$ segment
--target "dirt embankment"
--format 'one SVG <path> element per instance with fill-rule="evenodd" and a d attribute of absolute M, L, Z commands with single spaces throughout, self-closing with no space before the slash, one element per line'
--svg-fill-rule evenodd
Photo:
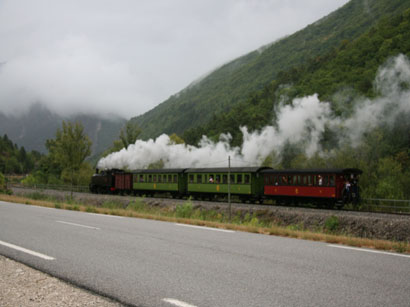
<path fill-rule="evenodd" d="M 320 231 L 324 230 L 329 232 L 348 235 L 365 238 L 410 242 L 410 215 L 383 214 L 377 213 L 355 212 L 290 207 L 268 206 L 245 204 L 232 204 L 232 216 L 243 220 L 247 217 L 257 217 L 259 221 L 275 222 L 278 225 L 291 227 L 295 229 L 305 230 Z M 133 197 L 129 197 L 106 195 L 100 195 L 85 193 L 73 193 L 75 201 L 86 204 L 101 206 L 104 202 L 111 201 L 119 202 L 123 204 L 124 208 L 131 202 L 136 199 Z M 192 201 L 194 208 L 202 210 L 212 210 L 222 213 L 227 213 L 228 208 L 228 204 L 220 202 Z M 187 201 L 181 200 L 161 198 L 146 198 L 141 201 L 150 206 L 157 207 L 174 207 Z M 41 193 L 52 195 L 54 197 L 61 200 L 67 199 L 70 194 L 69 192 L 49 190 L 43 190 Z M 36 192 L 40 192 L 27 189 L 13 188 L 14 194 L 19 195 Z"/>

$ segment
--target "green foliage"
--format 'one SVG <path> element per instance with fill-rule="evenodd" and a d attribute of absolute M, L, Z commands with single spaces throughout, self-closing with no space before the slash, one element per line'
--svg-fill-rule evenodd
<path fill-rule="evenodd" d="M 4 192 L 6 189 L 6 180 L 3 174 L 0 171 L 0 192 Z"/>
<path fill-rule="evenodd" d="M 176 134 L 174 133 L 169 136 L 171 144 L 183 144 L 185 143 L 183 139 Z"/>
<path fill-rule="evenodd" d="M 137 123 L 131 120 L 126 123 L 125 127 L 121 128 L 119 139 L 117 139 L 113 141 L 113 145 L 105 151 L 102 155 L 102 157 L 105 157 L 114 152 L 117 152 L 124 148 L 129 148 L 127 147 L 131 144 L 135 144 L 135 143 L 142 131 L 139 127 Z"/>
<path fill-rule="evenodd" d="M 55 139 L 50 139 L 46 141 L 46 146 L 49 152 L 49 161 L 58 165 L 66 174 L 63 178 L 67 179 L 68 182 L 73 185 L 78 184 L 79 171 L 84 162 L 85 158 L 91 154 L 91 141 L 84 133 L 84 129 L 81 123 L 78 122 L 74 123 L 62 121 L 62 129 L 57 130 Z"/>
<path fill-rule="evenodd" d="M 124 148 L 128 148 L 129 145 L 135 143 L 141 133 L 142 132 L 137 123 L 132 121 L 128 121 L 126 125 L 120 132 L 120 139 Z"/>
<path fill-rule="evenodd" d="M 0 137 L 0 172 L 7 174 L 26 174 L 34 169 L 36 165 L 41 158 L 41 155 L 37 152 L 33 151 L 29 153 L 26 152 L 24 147 L 20 148 L 9 139 L 7 135 L 2 136 L 4 137 Z"/>
<path fill-rule="evenodd" d="M 326 219 L 324 223 L 324 227 L 325 231 L 332 232 L 336 232 L 339 227 L 340 222 L 338 218 L 338 217 L 332 215 Z"/>
<path fill-rule="evenodd" d="M 175 213 L 176 217 L 185 218 L 190 218 L 192 215 L 194 211 L 193 207 L 192 202 L 189 198 L 185 203 L 181 205 L 177 205 L 175 209 Z"/>

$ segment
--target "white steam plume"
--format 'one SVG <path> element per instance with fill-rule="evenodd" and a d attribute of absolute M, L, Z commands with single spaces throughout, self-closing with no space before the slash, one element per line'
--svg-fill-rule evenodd
<path fill-rule="evenodd" d="M 260 165 L 273 151 L 279 153 L 286 143 L 299 144 L 304 147 L 307 156 L 311 156 L 321 149 L 319 142 L 322 134 L 327 127 L 335 131 L 343 131 L 345 136 L 338 138 L 340 142 L 350 142 L 354 145 L 358 144 L 364 132 L 375 127 L 380 124 L 392 124 L 399 114 L 410 114 L 410 91 L 408 87 L 410 83 L 410 62 L 403 54 L 389 60 L 379 69 L 375 82 L 375 88 L 380 93 L 380 97 L 373 99 L 364 99 L 355 102 L 355 108 L 352 116 L 346 120 L 332 115 L 330 102 L 320 102 L 317 94 L 301 98 L 294 99 L 291 105 L 280 105 L 277 112 L 278 118 L 276 127 L 268 126 L 259 131 L 249 132 L 246 126 L 240 128 L 243 135 L 243 143 L 241 147 L 233 147 L 229 146 L 230 135 L 221 135 L 219 142 L 213 142 L 204 135 L 198 146 L 193 146 L 181 144 L 173 144 L 168 136 L 164 134 L 154 140 L 144 141 L 140 140 L 126 149 L 113 153 L 99 161 L 98 167 L 103 169 L 118 168 L 136 169 L 145 168 L 152 163 L 162 160 L 165 168 L 227 166 L 227 156 L 230 156 L 234 162 L 234 166 Z"/>

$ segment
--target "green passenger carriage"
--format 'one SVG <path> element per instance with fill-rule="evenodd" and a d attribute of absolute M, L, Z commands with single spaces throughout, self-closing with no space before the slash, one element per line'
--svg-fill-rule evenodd
<path fill-rule="evenodd" d="M 237 196 L 241 201 L 250 200 L 260 200 L 263 195 L 263 177 L 258 172 L 262 169 L 266 169 L 263 167 L 235 167 L 231 168 L 196 168 L 188 169 L 185 171 L 187 182 L 187 193 L 193 197 L 202 198 L 210 198 L 224 196 L 228 194 L 228 188 L 232 196 Z M 228 176 L 230 180 L 228 185 Z"/>
<path fill-rule="evenodd" d="M 153 195 L 156 193 L 168 193 L 175 197 L 180 197 L 186 194 L 186 176 L 184 173 L 184 169 L 144 169 L 140 170 L 133 170 L 133 191 L 135 195 Z"/>

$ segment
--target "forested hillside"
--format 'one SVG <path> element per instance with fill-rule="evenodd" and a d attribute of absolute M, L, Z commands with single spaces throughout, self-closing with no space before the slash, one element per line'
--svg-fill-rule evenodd
<path fill-rule="evenodd" d="M 296 66 L 291 69 L 279 72 L 276 78 L 262 89 L 251 93 L 246 100 L 240 103 L 229 112 L 216 115 L 207 124 L 194 128 L 186 130 L 183 135 L 186 142 L 190 144 L 196 144 L 204 134 L 216 140 L 221 133 L 230 133 L 233 137 L 232 145 L 239 146 L 242 141 L 242 135 L 239 129 L 240 126 L 247 126 L 250 130 L 259 129 L 273 122 L 276 115 L 275 106 L 284 99 L 288 102 L 297 97 L 302 97 L 318 93 L 321 100 L 332 101 L 333 110 L 338 114 L 352 108 L 355 98 L 359 95 L 372 97 L 376 95 L 373 84 L 378 68 L 390 57 L 400 54 L 410 55 L 410 8 L 394 17 L 385 17 L 376 25 L 353 41 L 343 40 L 338 47 L 323 55 L 307 61 L 305 65 Z"/>
<path fill-rule="evenodd" d="M 277 78 L 286 78 L 278 74 L 285 71 L 289 73 L 291 69 L 319 59 L 340 46 L 354 40 L 376 24 L 380 19 L 399 14 L 410 7 L 410 2 L 403 0 L 352 0 L 343 7 L 302 30 L 271 45 L 260 49 L 227 64 L 167 100 L 152 110 L 134 119 L 142 129 L 141 137 L 145 138 L 158 136 L 162 133 L 174 133 L 181 134 L 187 129 L 205 124 L 216 115 L 228 111 L 233 107 L 247 100 L 252 93 L 263 88 Z"/>
<path fill-rule="evenodd" d="M 27 152 L 24 147 L 19 147 L 10 140 L 7 135 L 2 136 L 4 137 L 0 137 L 0 173 L 7 174 L 26 174 L 32 171 L 38 163 L 41 157 L 41 154 L 35 151 Z"/>

